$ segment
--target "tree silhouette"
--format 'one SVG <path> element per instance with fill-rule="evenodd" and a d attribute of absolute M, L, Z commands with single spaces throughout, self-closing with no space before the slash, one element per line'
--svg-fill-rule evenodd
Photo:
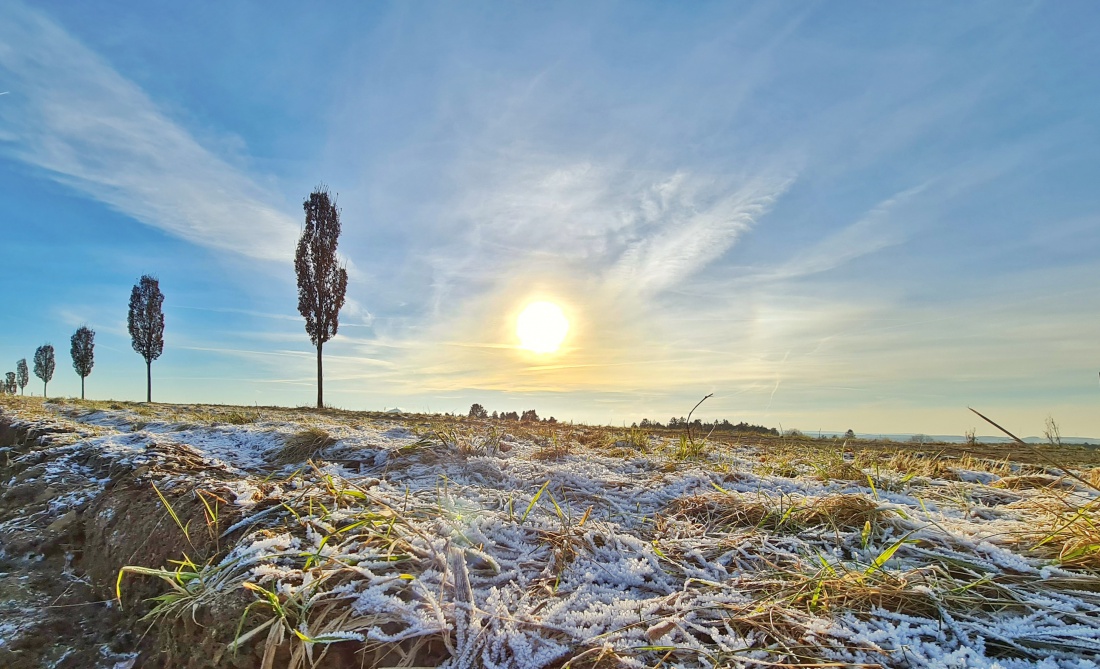
<path fill-rule="evenodd" d="M 20 394 L 24 394 L 24 389 L 29 382 L 29 372 L 26 358 L 18 360 L 17 364 L 16 375 L 18 385 L 20 389 Z"/>
<path fill-rule="evenodd" d="M 164 295 L 159 288 L 159 281 L 151 276 L 143 274 L 138 284 L 133 287 L 129 303 L 128 326 L 134 350 L 143 356 L 147 364 L 147 402 L 151 402 L 151 362 L 159 357 L 163 350 L 164 319 L 163 308 Z"/>
<path fill-rule="evenodd" d="M 478 418 L 483 419 L 488 418 L 488 412 L 483 406 L 478 403 L 473 403 L 469 411 L 468 417 L 473 418 Z"/>
<path fill-rule="evenodd" d="M 13 394 L 16 392 L 16 376 L 15 372 L 6 372 L 5 379 L 3 385 L 4 393 Z"/>
<path fill-rule="evenodd" d="M 43 380 L 44 384 L 44 391 L 43 398 L 47 397 L 46 389 L 49 381 L 51 380 L 55 369 L 55 358 L 53 345 L 45 344 L 37 349 L 34 356 L 34 372 L 37 377 Z"/>
<path fill-rule="evenodd" d="M 306 321 L 306 331 L 317 350 L 317 408 L 323 408 L 322 346 L 337 333 L 339 312 L 344 303 L 347 284 L 347 271 L 338 264 L 336 252 L 341 229 L 339 212 L 325 185 L 317 187 L 303 203 L 305 214 L 305 225 L 296 250 L 295 263 L 299 295 L 298 309 Z"/>
<path fill-rule="evenodd" d="M 86 326 L 80 326 L 71 338 L 71 353 L 74 369 L 81 378 L 81 399 L 85 399 L 84 384 L 85 378 L 91 373 L 94 362 L 94 340 L 95 332 Z"/>

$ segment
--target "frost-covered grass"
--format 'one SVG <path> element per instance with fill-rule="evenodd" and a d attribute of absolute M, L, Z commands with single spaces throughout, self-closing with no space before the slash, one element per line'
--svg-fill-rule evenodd
<path fill-rule="evenodd" d="M 136 468 L 165 496 L 165 511 L 187 498 L 203 501 L 207 526 L 187 528 L 218 540 L 213 558 L 123 571 L 122 590 L 135 578 L 159 578 L 166 584 L 151 616 L 163 625 L 205 609 L 234 606 L 223 641 L 233 653 L 262 647 L 264 663 L 283 653 L 292 666 L 308 666 L 328 653 L 349 653 L 364 666 L 526 667 L 778 666 L 1087 667 L 1100 655 L 1100 508 L 1092 452 L 1047 450 L 1041 457 L 995 446 L 985 452 L 918 446 L 737 436 L 696 446 L 671 433 L 653 434 L 604 428 L 330 411 L 69 402 L 27 409 L 26 421 L 64 421 L 83 431 L 55 447 L 69 450 L 51 461 L 54 468 L 76 465 L 81 450 Z M 168 456 L 187 468 L 154 466 Z M 1042 463 L 1056 459 L 1073 474 Z"/>

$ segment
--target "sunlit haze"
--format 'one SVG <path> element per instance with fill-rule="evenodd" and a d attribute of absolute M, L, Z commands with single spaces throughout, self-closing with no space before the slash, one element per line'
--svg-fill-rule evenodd
<path fill-rule="evenodd" d="M 69 362 L 69 338 L 82 323 L 96 330 L 95 366 L 85 385 L 89 398 L 145 399 L 145 361 L 132 350 L 125 319 L 131 288 L 142 274 L 155 274 L 164 293 L 165 352 L 152 366 L 155 400 L 298 406 L 314 402 L 316 354 L 299 315 L 293 258 L 303 221 L 302 201 L 322 182 L 336 195 L 344 229 L 338 247 L 349 276 L 337 337 L 325 345 L 325 402 L 346 409 L 466 412 L 475 401 L 488 409 L 618 425 L 683 416 L 708 392 L 695 417 L 804 430 L 945 434 L 994 433 L 966 409 L 971 405 L 1022 436 L 1039 435 L 1051 415 L 1065 436 L 1100 437 L 1100 76 L 1099 4 L 1087 2 L 862 3 L 498 3 L 336 2 L 319 11 L 303 3 L 30 3 L 2 1 L 0 5 L 0 205 L 5 277 L 0 375 L 50 341 L 59 354 L 50 394 L 79 395 L 81 382 Z"/>
<path fill-rule="evenodd" d="M 559 306 L 553 303 L 540 301 L 528 304 L 518 316 L 516 324 L 516 331 L 521 347 L 535 353 L 552 353 L 558 351 L 569 330 L 569 322 Z"/>

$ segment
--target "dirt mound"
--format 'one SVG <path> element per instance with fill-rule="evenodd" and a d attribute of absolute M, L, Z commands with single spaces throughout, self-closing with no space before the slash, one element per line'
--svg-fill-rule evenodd
<path fill-rule="evenodd" d="M 83 569 L 101 596 L 109 598 L 114 596 L 119 569 L 125 565 L 158 568 L 186 555 L 199 564 L 214 553 L 217 541 L 205 529 L 202 504 L 191 495 L 174 495 L 164 492 L 173 509 L 188 531 L 187 537 L 177 526 L 153 487 L 147 482 L 131 480 L 124 484 L 114 486 L 93 502 L 84 513 L 84 554 Z M 122 602 L 124 609 L 142 608 L 142 601 L 163 591 L 163 587 L 152 580 L 129 579 L 122 586 Z"/>
<path fill-rule="evenodd" d="M 88 483 L 70 480 L 50 468 L 51 457 L 43 451 L 43 444 L 63 431 L 31 429 L 0 418 L 0 532 L 0 666 L 15 669 L 49 666 L 64 669 L 87 667 L 111 667 L 126 660 L 137 639 L 115 630 L 124 629 L 117 607 L 100 595 L 82 570 L 85 536 L 82 518 L 87 502 L 79 493 Z M 71 495 L 74 504 L 58 503 Z"/>
<path fill-rule="evenodd" d="M 58 426 L 28 426 L 0 417 L 0 667 L 15 669 L 50 666 L 58 669 L 172 666 L 174 651 L 188 658 L 175 666 L 210 666 L 208 654 L 204 661 L 189 655 L 209 648 L 192 634 L 186 647 L 163 635 L 143 639 L 146 625 L 138 622 L 150 609 L 148 599 L 164 592 L 164 583 L 151 579 L 129 579 L 123 586 L 123 608 L 114 599 L 119 569 L 126 565 L 161 567 L 185 555 L 200 562 L 216 553 L 218 536 L 207 529 L 204 507 L 193 490 L 167 489 L 164 502 L 151 482 L 156 468 L 123 466 L 101 454 L 70 444 L 82 436 Z M 165 505 L 166 500 L 189 533 L 185 537 Z M 223 627 L 235 628 L 237 621 L 221 621 Z"/>

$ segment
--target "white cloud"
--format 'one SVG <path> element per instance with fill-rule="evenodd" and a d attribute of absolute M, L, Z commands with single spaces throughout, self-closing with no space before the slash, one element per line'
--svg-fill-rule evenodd
<path fill-rule="evenodd" d="M 166 116 L 138 86 L 120 75 L 107 62 L 40 13 L 17 3 L 6 5 L 0 27 L 0 72 L 9 82 L 11 93 L 0 107 L 0 117 L 6 126 L 4 153 L 46 171 L 49 176 L 141 222 L 200 245 L 262 259 L 286 259 L 293 253 L 298 224 L 274 203 L 279 201 L 245 174 L 200 145 L 186 130 Z"/>
<path fill-rule="evenodd" d="M 638 171 L 612 163 L 597 165 L 589 161 L 572 162 L 504 156 L 489 168 L 475 169 L 456 207 L 456 227 L 464 233 L 433 251 L 431 259 L 439 293 L 463 292 L 461 283 L 485 289 L 485 284 L 514 283 L 533 276 L 571 277 L 595 282 L 612 293 L 651 294 L 673 288 L 726 253 L 746 230 L 768 211 L 791 183 L 791 179 L 767 176 L 742 179 L 730 176 L 704 176 L 685 170 L 670 172 Z M 437 295 L 438 304 L 448 300 Z"/>
<path fill-rule="evenodd" d="M 653 185 L 640 201 L 641 224 L 654 232 L 640 238 L 626 249 L 610 273 L 611 280 L 624 288 L 644 292 L 654 292 L 673 287 L 725 254 L 736 242 L 739 236 L 751 227 L 759 217 L 766 213 L 791 182 L 762 180 L 731 188 L 727 186 L 716 189 L 720 195 L 707 191 L 715 185 L 690 180 L 686 173 L 677 173 L 667 180 Z"/>

